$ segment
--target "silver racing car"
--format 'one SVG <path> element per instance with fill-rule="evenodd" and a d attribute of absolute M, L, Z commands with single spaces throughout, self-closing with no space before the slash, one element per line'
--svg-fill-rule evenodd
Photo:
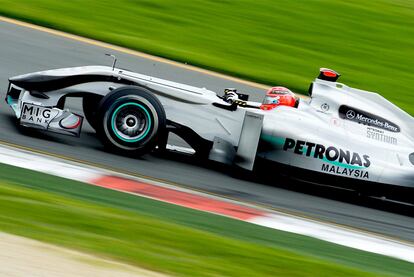
<path fill-rule="evenodd" d="M 12 77 L 7 92 L 6 101 L 13 110 L 20 125 L 79 137 L 84 117 L 65 109 L 65 98 L 70 97 L 82 97 L 85 118 L 96 131 L 97 136 L 108 149 L 124 155 L 142 155 L 156 149 L 165 149 L 169 133 L 174 133 L 186 141 L 198 157 L 236 166 L 248 170 L 253 170 L 258 160 L 264 160 L 274 171 L 309 182 L 350 185 L 360 190 L 371 190 L 380 195 L 384 188 L 404 188 L 411 193 L 402 195 L 413 197 L 414 179 L 414 121 L 411 116 L 376 93 L 356 89 L 337 82 L 339 74 L 332 70 L 322 69 L 309 88 L 310 99 L 298 99 L 288 89 L 276 87 L 269 90 L 262 103 L 250 102 L 247 95 L 239 93 L 234 89 L 226 89 L 224 95 L 205 89 L 156 78 L 117 68 L 100 66 L 90 66 L 50 70 Z"/>

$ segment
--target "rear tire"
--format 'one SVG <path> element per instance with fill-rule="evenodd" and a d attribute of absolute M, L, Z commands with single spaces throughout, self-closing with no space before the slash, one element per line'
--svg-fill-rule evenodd
<path fill-rule="evenodd" d="M 166 116 L 162 105 L 155 95 L 145 89 L 134 87 L 123 87 L 113 91 L 102 99 L 98 112 L 96 129 L 99 138 L 108 150 L 130 156 L 141 156 L 153 150 L 156 146 L 158 142 L 162 141 L 166 134 Z"/>

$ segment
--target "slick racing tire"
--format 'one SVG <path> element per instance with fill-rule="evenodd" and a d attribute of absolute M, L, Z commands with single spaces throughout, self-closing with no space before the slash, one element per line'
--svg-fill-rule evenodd
<path fill-rule="evenodd" d="M 99 104 L 103 97 L 99 95 L 95 95 L 91 94 L 83 97 L 82 102 L 84 115 L 89 124 L 90 124 L 95 131 L 97 128 L 98 121 L 97 116 L 99 105 Z"/>
<path fill-rule="evenodd" d="M 159 141 L 163 141 L 166 131 L 166 116 L 162 105 L 155 95 L 145 89 L 134 87 L 122 87 L 113 91 L 102 99 L 98 112 L 98 116 L 97 133 L 99 138 L 108 150 L 130 156 L 141 156 L 153 150 Z"/>

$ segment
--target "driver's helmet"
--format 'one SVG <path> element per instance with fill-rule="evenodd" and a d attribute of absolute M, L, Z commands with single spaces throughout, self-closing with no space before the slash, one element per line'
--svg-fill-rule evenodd
<path fill-rule="evenodd" d="M 288 89 L 284 87 L 273 87 L 269 89 L 266 93 L 265 99 L 260 107 L 263 110 L 270 110 L 275 108 L 279 106 L 283 106 L 296 107 L 297 102 L 297 98 L 293 92 Z"/>

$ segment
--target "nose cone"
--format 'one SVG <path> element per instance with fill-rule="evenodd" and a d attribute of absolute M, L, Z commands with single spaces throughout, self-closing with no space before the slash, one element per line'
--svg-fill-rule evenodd
<path fill-rule="evenodd" d="M 409 156 L 410 163 L 411 162 L 414 166 L 414 153 L 411 153 Z"/>
<path fill-rule="evenodd" d="M 45 84 L 49 84 L 60 80 L 63 77 L 58 76 L 54 76 L 46 75 L 41 72 L 35 72 L 37 73 L 33 73 L 21 75 L 9 78 L 10 83 L 27 90 L 40 90 L 44 89 L 45 85 Z"/>

